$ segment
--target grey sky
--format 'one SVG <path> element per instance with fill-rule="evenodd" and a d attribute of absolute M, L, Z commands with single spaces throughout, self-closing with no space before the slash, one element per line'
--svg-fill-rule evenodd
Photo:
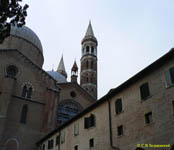
<path fill-rule="evenodd" d="M 31 6 L 28 10 L 27 24 L 39 37 L 42 43 L 44 51 L 44 70 L 51 70 L 54 63 L 54 69 L 57 69 L 62 53 L 64 57 L 65 67 L 68 74 L 68 80 L 70 80 L 70 70 L 75 59 L 80 68 L 81 46 L 81 41 L 86 31 L 90 18 L 93 26 L 94 33 L 99 42 L 98 49 L 98 85 L 99 89 L 98 94 L 100 98 L 112 88 L 116 87 L 167 52 L 174 46 L 174 0 L 23 0 L 23 2 L 28 4 Z"/>

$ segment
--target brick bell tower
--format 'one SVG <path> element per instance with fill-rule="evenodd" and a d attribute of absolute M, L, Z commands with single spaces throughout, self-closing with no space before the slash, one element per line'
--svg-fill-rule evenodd
<path fill-rule="evenodd" d="M 85 35 L 85 36 L 82 40 L 81 45 L 82 43 L 82 51 L 81 64 L 80 79 L 80 83 L 81 87 L 82 87 L 90 94 L 96 99 L 97 99 L 97 47 L 98 43 L 96 38 L 94 35 L 91 23 L 90 21 Z"/>

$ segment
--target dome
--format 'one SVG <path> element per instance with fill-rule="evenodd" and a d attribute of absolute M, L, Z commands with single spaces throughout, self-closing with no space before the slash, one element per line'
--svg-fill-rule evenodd
<path fill-rule="evenodd" d="M 48 74 L 52 76 L 55 80 L 57 80 L 58 83 L 63 83 L 67 82 L 66 78 L 61 74 L 55 71 L 47 71 Z"/>
<path fill-rule="evenodd" d="M 12 25 L 10 35 L 21 38 L 25 40 L 26 40 L 31 43 L 39 49 L 42 54 L 43 52 L 42 45 L 40 40 L 36 34 L 29 28 L 25 26 L 21 27 L 13 26 Z"/>

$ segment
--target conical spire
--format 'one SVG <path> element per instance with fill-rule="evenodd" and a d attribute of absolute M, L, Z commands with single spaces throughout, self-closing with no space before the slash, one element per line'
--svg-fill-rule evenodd
<path fill-rule="evenodd" d="M 92 28 L 91 21 L 89 21 L 89 23 L 85 36 L 93 36 L 94 38 L 94 33 Z"/>
<path fill-rule="evenodd" d="M 76 62 L 75 60 L 72 68 L 71 71 L 71 82 L 77 82 L 78 72 L 78 67 L 76 63 Z"/>
<path fill-rule="evenodd" d="M 61 73 L 64 77 L 65 75 L 65 78 L 67 78 L 67 74 L 65 68 L 63 58 L 63 54 L 62 56 L 58 66 L 57 72 Z"/>
<path fill-rule="evenodd" d="M 71 71 L 71 72 L 75 72 L 76 73 L 78 71 L 78 67 L 75 60 L 72 68 Z"/>

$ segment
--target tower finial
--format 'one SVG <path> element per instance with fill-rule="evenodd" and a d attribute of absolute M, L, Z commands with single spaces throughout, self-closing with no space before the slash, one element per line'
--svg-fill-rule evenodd
<path fill-rule="evenodd" d="M 91 18 L 89 21 L 89 24 L 91 24 Z"/>

